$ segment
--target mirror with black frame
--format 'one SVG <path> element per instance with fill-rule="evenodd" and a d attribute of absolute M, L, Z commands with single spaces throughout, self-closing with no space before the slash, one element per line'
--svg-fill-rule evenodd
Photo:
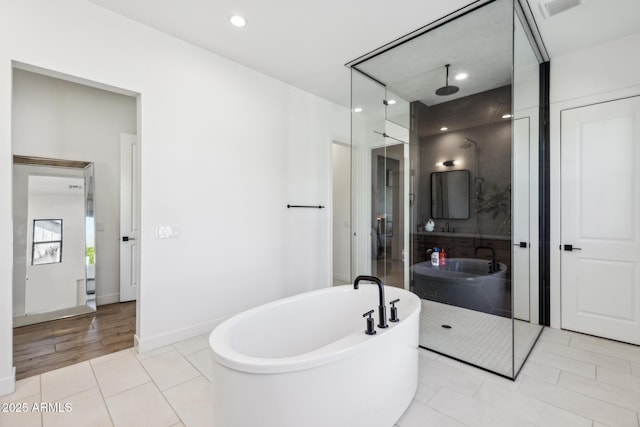
<path fill-rule="evenodd" d="M 434 172 L 431 175 L 431 217 L 435 219 L 469 219 L 469 192 L 470 172 L 467 170 L 454 170 L 456 171 Z"/>
<path fill-rule="evenodd" d="M 96 261 L 94 203 L 94 163 L 21 156 L 14 156 L 13 173 L 14 268 L 13 283 L 13 313 L 14 327 L 18 327 L 96 311 L 95 272 Z"/>

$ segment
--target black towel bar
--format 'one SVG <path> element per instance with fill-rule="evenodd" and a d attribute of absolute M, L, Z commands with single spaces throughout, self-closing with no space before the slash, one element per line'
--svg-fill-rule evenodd
<path fill-rule="evenodd" d="M 319 205 L 295 205 L 287 204 L 287 208 L 312 208 L 321 209 L 325 208 L 325 206 Z"/>

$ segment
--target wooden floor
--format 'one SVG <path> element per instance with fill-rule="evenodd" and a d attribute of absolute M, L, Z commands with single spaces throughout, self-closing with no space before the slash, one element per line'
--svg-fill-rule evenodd
<path fill-rule="evenodd" d="M 16 368 L 16 379 L 21 379 L 121 350 L 127 348 L 133 347 L 133 338 L 135 330 L 136 301 L 124 303 L 118 303 L 99 306 L 97 312 L 74 317 L 15 328 L 13 335 L 13 350 L 14 364 Z"/>

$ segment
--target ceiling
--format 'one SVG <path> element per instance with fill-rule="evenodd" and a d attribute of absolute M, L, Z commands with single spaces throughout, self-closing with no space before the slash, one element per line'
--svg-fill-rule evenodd
<path fill-rule="evenodd" d="M 469 14 L 460 17 L 434 30 L 424 34 L 355 66 L 359 70 L 385 84 L 392 91 L 408 102 L 419 101 L 429 106 L 453 100 L 511 84 L 512 57 L 511 53 L 512 11 L 509 0 L 497 0 Z M 461 89 L 453 95 L 441 96 L 435 94 L 437 89 L 446 85 L 446 64 L 450 64 L 449 75 L 449 86 L 454 85 Z M 460 72 L 468 73 L 468 78 L 456 82 L 454 76 Z"/>
<path fill-rule="evenodd" d="M 349 69 L 344 64 L 474 2 L 470 0 L 352 0 L 339 2 L 335 0 L 180 0 L 86 0 L 95 4 L 169 34 L 340 105 L 349 107 L 350 91 Z M 551 57 L 640 31 L 640 0 L 528 0 L 546 47 Z M 581 3 L 576 7 L 547 18 L 542 15 L 540 3 L 558 2 Z M 228 23 L 229 16 L 237 13 L 249 20 L 245 28 L 235 28 Z M 439 55 L 446 61 L 446 41 L 443 41 L 443 48 Z M 442 73 L 441 81 L 444 86 L 444 71 L 433 68 L 433 73 Z M 483 24 L 486 30 L 498 23 Z"/>

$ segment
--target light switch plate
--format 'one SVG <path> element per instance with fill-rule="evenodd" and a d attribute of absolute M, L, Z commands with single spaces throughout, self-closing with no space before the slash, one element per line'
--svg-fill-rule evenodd
<path fill-rule="evenodd" d="M 166 226 L 161 226 L 157 227 L 156 232 L 156 239 L 174 239 L 179 238 L 179 226 L 164 225 Z"/>

